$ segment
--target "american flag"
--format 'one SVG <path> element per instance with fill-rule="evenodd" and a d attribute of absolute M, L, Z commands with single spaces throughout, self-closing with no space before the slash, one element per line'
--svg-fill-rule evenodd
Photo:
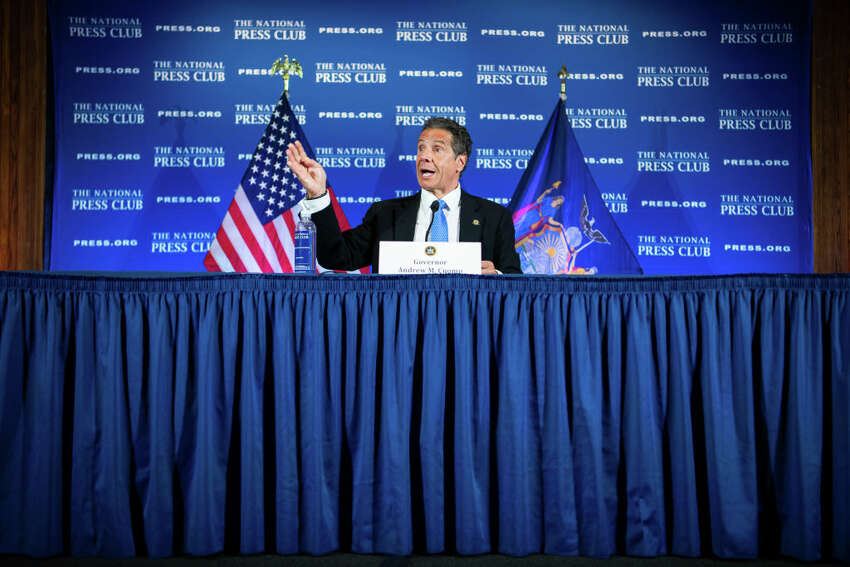
<path fill-rule="evenodd" d="M 213 242 L 204 260 L 207 271 L 280 273 L 293 272 L 295 224 L 300 207 L 296 204 L 305 196 L 305 191 L 287 165 L 285 152 L 289 143 L 300 140 L 308 155 L 314 157 L 313 152 L 289 104 L 286 94 L 282 94 L 239 185 Z M 348 229 L 349 225 L 333 192 L 329 189 L 332 205 L 342 230 Z"/>

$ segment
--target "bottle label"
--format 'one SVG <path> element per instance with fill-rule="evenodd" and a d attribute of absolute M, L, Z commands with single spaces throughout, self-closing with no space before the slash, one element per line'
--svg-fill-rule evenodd
<path fill-rule="evenodd" d="M 313 226 L 303 223 L 299 223 L 296 228 L 294 239 L 294 264 L 293 268 L 296 273 L 315 273 L 315 249 L 314 244 L 315 232 Z"/>

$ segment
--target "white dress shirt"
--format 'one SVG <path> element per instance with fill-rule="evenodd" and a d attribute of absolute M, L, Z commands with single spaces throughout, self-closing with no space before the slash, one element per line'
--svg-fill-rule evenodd
<path fill-rule="evenodd" d="M 457 242 L 459 237 L 460 203 L 461 190 L 459 184 L 455 189 L 444 196 L 443 200 L 447 205 L 444 211 L 447 222 L 449 242 Z M 432 218 L 431 203 L 438 199 L 429 191 L 420 190 L 420 199 L 415 228 L 414 241 L 424 241 Z M 303 216 L 307 217 L 331 205 L 330 197 L 327 192 L 320 197 L 313 199 L 302 199 L 299 203 Z"/>
<path fill-rule="evenodd" d="M 442 200 L 447 204 L 443 211 L 446 218 L 448 230 L 448 242 L 458 242 L 459 231 L 460 185 L 444 196 Z M 414 241 L 421 242 L 426 240 L 426 234 L 430 225 L 433 213 L 430 205 L 438 199 L 430 191 L 420 190 L 420 200 L 415 228 Z"/>

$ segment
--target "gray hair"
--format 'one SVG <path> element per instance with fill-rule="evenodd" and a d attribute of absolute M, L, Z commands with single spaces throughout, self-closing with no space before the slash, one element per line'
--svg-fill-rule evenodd
<path fill-rule="evenodd" d="M 455 157 L 462 154 L 470 158 L 471 152 L 472 140 L 466 128 L 455 121 L 444 117 L 431 117 L 423 123 L 422 131 L 429 129 L 441 129 L 449 132 L 452 136 L 451 147 Z M 464 170 L 467 167 L 465 163 Z M 467 158 L 467 165 L 469 160 Z"/>

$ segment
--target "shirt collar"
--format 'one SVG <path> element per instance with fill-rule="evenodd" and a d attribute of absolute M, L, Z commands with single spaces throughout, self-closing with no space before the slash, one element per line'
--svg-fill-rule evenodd
<path fill-rule="evenodd" d="M 448 210 L 458 210 L 461 193 L 461 188 L 459 184 L 456 188 L 444 196 L 442 200 L 446 203 Z M 437 200 L 434 194 L 429 191 L 424 190 L 420 190 L 420 207 L 424 207 L 426 209 L 430 209 L 431 203 Z"/>

